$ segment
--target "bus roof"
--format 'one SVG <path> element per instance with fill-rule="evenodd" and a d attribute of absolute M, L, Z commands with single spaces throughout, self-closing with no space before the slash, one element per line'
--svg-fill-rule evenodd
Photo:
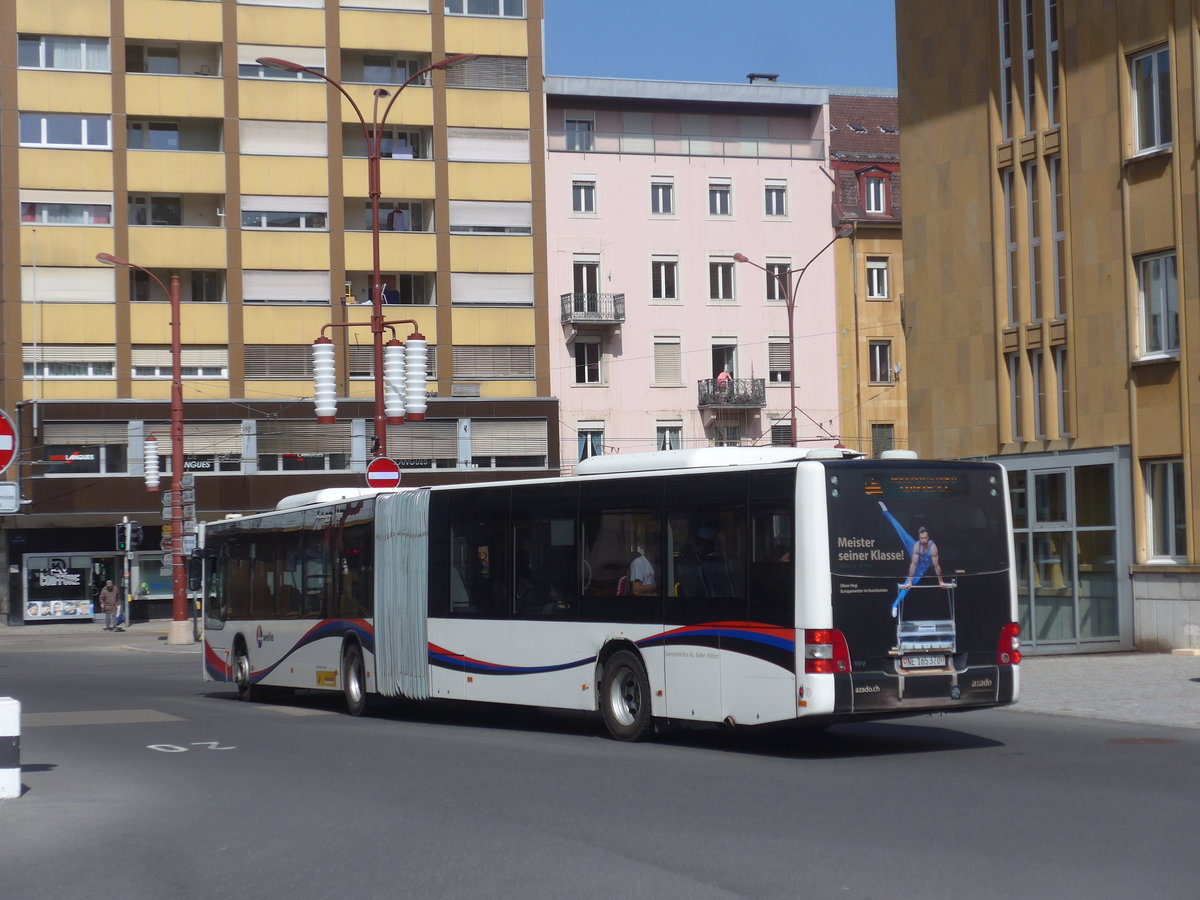
<path fill-rule="evenodd" d="M 319 504 L 324 504 L 357 499 L 363 497 L 373 497 L 381 494 L 394 493 L 408 488 L 377 488 L 341 487 L 339 488 L 328 488 L 284 497 L 277 502 L 275 510 L 285 510 Z"/>
<path fill-rule="evenodd" d="M 816 459 L 849 459 L 861 457 L 861 452 L 838 448 L 746 447 L 710 447 L 704 448 L 659 451 L 630 454 L 597 455 L 580 462 L 574 469 L 576 475 L 585 476 L 672 470 L 778 464 Z"/>

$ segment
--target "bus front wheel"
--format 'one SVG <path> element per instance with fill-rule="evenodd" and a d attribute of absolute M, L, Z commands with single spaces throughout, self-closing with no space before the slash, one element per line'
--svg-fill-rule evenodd
<path fill-rule="evenodd" d="M 649 681 L 640 659 L 634 654 L 627 651 L 620 651 L 613 655 L 604 666 L 602 687 L 601 710 L 606 727 L 612 736 L 618 740 L 637 741 L 644 739 L 649 732 L 652 724 Z"/>
<path fill-rule="evenodd" d="M 343 656 L 342 675 L 344 696 L 348 712 L 354 716 L 361 716 L 366 712 L 368 705 L 368 696 L 366 687 L 365 670 L 361 648 L 356 644 L 352 644 L 346 648 Z"/>
<path fill-rule="evenodd" d="M 240 700 L 251 701 L 255 699 L 254 695 L 255 691 L 251 675 L 251 668 L 247 653 L 243 645 L 239 644 L 235 651 L 233 674 Z"/>

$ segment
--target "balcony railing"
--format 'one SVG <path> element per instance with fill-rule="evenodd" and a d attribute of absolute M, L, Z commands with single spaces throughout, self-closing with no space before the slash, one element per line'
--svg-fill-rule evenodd
<path fill-rule="evenodd" d="M 823 140 L 815 140 L 694 135 L 644 134 L 616 132 L 588 132 L 549 130 L 548 135 L 549 151 L 593 153 L 636 154 L 671 156 L 733 157 L 767 159 L 824 160 L 825 147 Z"/>
<path fill-rule="evenodd" d="M 715 378 L 698 381 L 698 405 L 700 409 L 723 408 L 762 408 L 766 406 L 765 379 L 750 379 L 730 378 L 722 388 Z"/>
<path fill-rule="evenodd" d="M 604 325 L 625 323 L 625 294 L 579 293 L 561 294 L 561 324 L 595 324 Z"/>

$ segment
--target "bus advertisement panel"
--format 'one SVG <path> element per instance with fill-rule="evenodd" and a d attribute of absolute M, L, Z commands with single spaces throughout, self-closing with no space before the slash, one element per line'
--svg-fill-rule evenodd
<path fill-rule="evenodd" d="M 828 464 L 827 484 L 834 627 L 844 635 L 850 656 L 852 690 L 848 698 L 855 713 L 916 707 L 929 708 L 1012 702 L 1016 690 L 1011 667 L 998 665 L 997 655 L 1002 639 L 1011 646 L 1010 623 L 1014 620 L 1011 548 L 1007 535 L 1007 491 L 1002 467 L 973 464 L 914 463 L 898 471 L 894 465 L 861 461 L 852 465 Z"/>

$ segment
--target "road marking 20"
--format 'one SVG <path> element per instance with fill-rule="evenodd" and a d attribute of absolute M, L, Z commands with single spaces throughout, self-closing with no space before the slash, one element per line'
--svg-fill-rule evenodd
<path fill-rule="evenodd" d="M 154 750 L 159 752 L 174 753 L 188 752 L 190 748 L 167 744 L 156 744 L 154 745 L 148 745 L 147 749 Z M 222 746 L 219 742 L 213 741 L 211 742 L 194 742 L 189 746 L 194 747 L 204 747 L 210 750 L 231 750 L 237 748 L 234 746 Z"/>

